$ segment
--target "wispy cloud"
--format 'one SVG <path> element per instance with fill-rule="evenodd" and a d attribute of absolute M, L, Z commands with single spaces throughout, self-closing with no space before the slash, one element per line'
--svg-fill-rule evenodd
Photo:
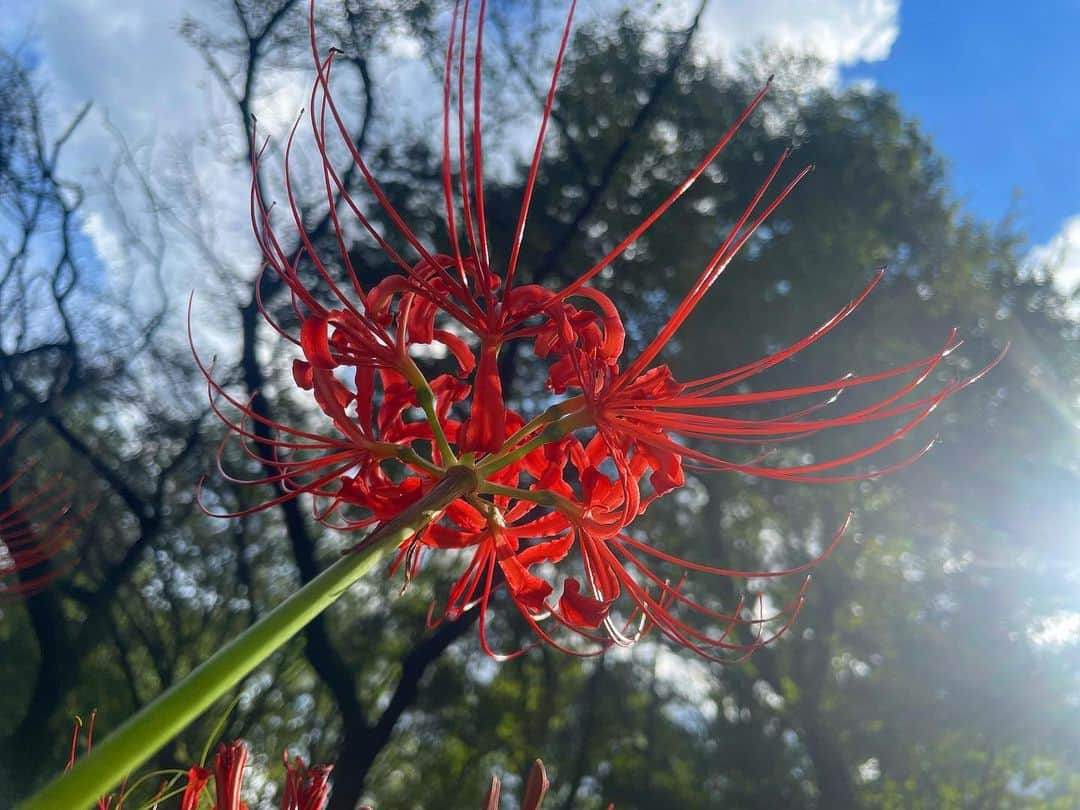
<path fill-rule="evenodd" d="M 877 61 L 887 58 L 899 33 L 900 0 L 738 0 L 708 3 L 702 18 L 699 42 L 703 50 L 713 56 L 731 57 L 749 45 L 815 55 L 822 63 L 821 75 L 806 78 L 828 83 L 836 82 L 839 68 L 866 61 Z M 699 4 L 697 0 L 670 0 L 659 6 L 655 19 L 660 24 L 675 28 L 686 25 Z M 594 6 L 594 13 L 624 6 L 619 0 L 602 0 Z"/>
<path fill-rule="evenodd" d="M 1080 286 L 1080 213 L 1067 219 L 1058 233 L 1047 242 L 1032 249 L 1026 261 L 1033 271 L 1041 272 L 1048 271 L 1057 289 L 1067 295 L 1076 292 Z"/>
<path fill-rule="evenodd" d="M 1080 639 L 1080 613 L 1068 611 L 1058 611 L 1034 622 L 1028 629 L 1027 636 L 1035 645 L 1058 647 L 1074 644 Z"/>

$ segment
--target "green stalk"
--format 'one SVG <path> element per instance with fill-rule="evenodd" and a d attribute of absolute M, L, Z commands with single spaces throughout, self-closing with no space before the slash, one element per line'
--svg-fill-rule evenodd
<path fill-rule="evenodd" d="M 557 421 L 549 423 L 529 441 L 513 450 L 486 458 L 476 467 L 476 473 L 481 481 L 485 481 L 494 473 L 520 460 L 534 450 L 546 444 L 558 441 L 577 429 L 592 426 L 593 422 L 592 415 L 586 410 L 581 410 Z"/>
<path fill-rule="evenodd" d="M 191 722 L 329 606 L 376 564 L 385 552 L 396 547 L 434 520 L 451 501 L 476 489 L 477 481 L 473 470 L 456 466 L 422 499 L 379 528 L 353 552 L 344 556 L 131 718 L 89 754 L 20 806 L 18 810 L 77 810 L 87 808 L 134 771 Z"/>
<path fill-rule="evenodd" d="M 537 430 L 552 422 L 556 421 L 565 415 L 580 407 L 585 401 L 583 396 L 578 395 L 550 407 L 522 427 L 506 440 L 503 445 L 504 448 L 511 448 Z"/>
<path fill-rule="evenodd" d="M 540 505 L 558 509 L 568 516 L 576 516 L 580 517 L 583 512 L 583 507 L 570 499 L 549 490 L 525 490 L 520 488 L 484 481 L 479 486 L 479 493 L 502 495 L 513 499 L 529 501 Z"/>
<path fill-rule="evenodd" d="M 418 404 L 424 412 L 426 419 L 432 430 L 436 446 L 442 456 L 444 464 L 453 464 L 457 463 L 457 458 L 449 444 L 436 410 L 436 403 L 434 394 L 425 376 L 410 358 L 406 355 L 404 368 L 401 369 L 403 375 L 416 392 Z"/>

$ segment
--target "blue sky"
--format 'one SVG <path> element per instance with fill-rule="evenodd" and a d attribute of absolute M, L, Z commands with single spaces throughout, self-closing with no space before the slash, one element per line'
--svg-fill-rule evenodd
<path fill-rule="evenodd" d="M 1003 0 L 972 3 L 908 0 L 900 5 L 899 34 L 885 60 L 844 69 L 843 78 L 871 78 L 882 88 L 896 93 L 904 110 L 917 118 L 949 161 L 954 188 L 977 216 L 996 221 L 1012 209 L 1019 215 L 1019 223 L 1035 243 L 1044 243 L 1060 230 L 1067 218 L 1080 212 L 1080 104 L 1077 83 L 1080 78 L 1080 3 L 1075 0 L 1031 0 L 1025 3 Z M 1014 204 L 1013 191 L 1022 192 L 1019 204 Z"/>

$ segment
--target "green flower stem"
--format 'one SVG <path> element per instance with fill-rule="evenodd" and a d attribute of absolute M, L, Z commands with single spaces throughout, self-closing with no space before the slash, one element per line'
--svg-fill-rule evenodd
<path fill-rule="evenodd" d="M 404 463 L 412 465 L 427 472 L 437 478 L 441 478 L 445 472 L 445 468 L 441 467 L 425 459 L 414 450 L 410 447 L 399 448 L 396 454 L 397 458 Z"/>
<path fill-rule="evenodd" d="M 435 396 L 426 378 L 412 360 L 406 356 L 406 362 L 402 372 L 406 379 L 416 392 L 418 404 L 424 412 L 425 417 L 431 428 L 436 446 L 443 458 L 443 464 L 455 464 L 458 460 L 448 442 L 437 414 Z"/>
<path fill-rule="evenodd" d="M 548 424 L 555 421 L 581 407 L 585 401 L 584 397 L 579 395 L 559 403 L 548 408 L 517 431 L 504 442 L 504 448 L 512 448 L 519 442 L 527 438 L 533 433 Z"/>
<path fill-rule="evenodd" d="M 526 490 L 490 482 L 484 481 L 480 483 L 479 492 L 489 494 L 502 495 L 513 499 L 529 501 L 539 505 L 557 509 L 565 515 L 580 518 L 584 510 L 581 506 L 570 499 L 549 490 Z"/>
<path fill-rule="evenodd" d="M 465 467 L 453 467 L 425 497 L 382 526 L 353 552 L 344 556 L 127 721 L 93 751 L 20 806 L 20 810 L 78 810 L 89 807 L 144 762 L 324 610 L 374 566 L 386 551 L 393 549 L 430 523 L 454 500 L 477 489 L 476 473 Z"/>
<path fill-rule="evenodd" d="M 513 450 L 487 458 L 477 466 L 476 471 L 480 480 L 485 480 L 499 470 L 522 459 L 529 453 L 545 444 L 558 441 L 577 429 L 592 426 L 593 422 L 592 415 L 586 410 L 581 410 L 557 421 L 548 423 L 542 430 L 529 441 Z"/>

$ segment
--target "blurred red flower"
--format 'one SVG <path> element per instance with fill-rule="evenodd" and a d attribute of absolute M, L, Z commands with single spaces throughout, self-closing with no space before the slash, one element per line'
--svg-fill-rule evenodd
<path fill-rule="evenodd" d="M 77 560 L 73 554 L 63 555 L 72 546 L 77 518 L 71 507 L 67 490 L 55 479 L 37 487 L 27 487 L 24 482 L 30 467 L 25 466 L 0 483 L 0 604 L 6 600 L 26 598 L 42 590 L 68 571 Z M 0 446 L 12 440 L 18 428 L 12 425 L 0 438 Z"/>
<path fill-rule="evenodd" d="M 212 770 L 194 765 L 188 772 L 187 783 L 181 800 L 181 810 L 196 810 L 212 776 L 214 784 L 214 802 L 212 810 L 247 810 L 247 804 L 240 799 L 248 753 L 248 749 L 242 741 L 219 744 Z M 328 781 L 332 768 L 324 765 L 307 767 L 301 758 L 297 757 L 290 761 L 287 752 L 283 756 L 286 773 L 281 806 L 282 810 L 323 810 L 329 794 Z"/>

